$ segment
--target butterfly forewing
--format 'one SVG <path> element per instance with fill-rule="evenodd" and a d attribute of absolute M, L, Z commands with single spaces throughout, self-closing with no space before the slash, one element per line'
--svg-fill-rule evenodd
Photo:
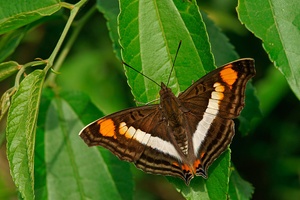
<path fill-rule="evenodd" d="M 95 146 L 99 145 L 108 149 L 122 160 L 134 162 L 137 167 L 147 172 L 164 175 L 170 175 L 180 177 L 186 181 L 190 179 L 192 175 L 189 171 L 183 173 L 181 166 L 181 158 L 179 152 L 177 152 L 168 135 L 167 126 L 164 122 L 158 105 L 153 105 L 149 106 L 146 106 L 128 109 L 105 117 L 94 122 L 86 126 L 80 133 L 81 138 L 90 146 Z"/>

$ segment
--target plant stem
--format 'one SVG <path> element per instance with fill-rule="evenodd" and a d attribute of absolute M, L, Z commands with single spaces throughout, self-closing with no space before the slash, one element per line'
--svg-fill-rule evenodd
<path fill-rule="evenodd" d="M 27 68 L 33 66 L 43 65 L 47 64 L 47 61 L 43 60 L 37 60 L 39 61 L 34 61 L 27 63 L 22 66 L 21 67 L 16 76 L 15 81 L 15 88 L 18 88 L 19 84 L 21 81 L 21 77 L 25 71 L 26 69 Z"/>
<path fill-rule="evenodd" d="M 87 0 L 82 0 L 76 4 L 75 5 L 72 9 L 70 15 L 70 16 L 55 48 L 50 56 L 48 60 L 48 65 L 43 69 L 47 71 L 53 66 L 53 71 L 59 71 L 60 68 L 62 64 L 70 50 L 76 39 L 83 26 L 90 16 L 95 12 L 96 8 L 94 7 L 91 9 L 89 11 L 79 22 L 77 27 L 72 34 L 70 38 L 61 52 L 58 58 L 55 63 L 55 66 L 52 65 L 55 59 L 70 28 L 73 22 L 75 17 L 77 14 L 80 8 Z M 45 82 L 45 85 L 53 85 L 56 75 L 55 73 L 51 73 Z"/>

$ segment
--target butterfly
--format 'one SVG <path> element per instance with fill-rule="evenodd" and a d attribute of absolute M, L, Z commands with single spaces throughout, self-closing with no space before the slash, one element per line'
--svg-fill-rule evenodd
<path fill-rule="evenodd" d="M 209 167 L 229 146 L 235 133 L 233 119 L 238 117 L 244 106 L 246 84 L 255 74 L 254 60 L 250 58 L 245 58 L 234 61 L 212 71 L 201 78 L 176 97 L 172 91 L 163 83 L 161 83 L 160 93 L 160 104 L 148 105 L 127 109 L 101 118 L 91 123 L 82 129 L 79 135 L 88 146 L 102 146 L 108 149 L 114 154 L 122 160 L 133 162 L 137 168 L 149 173 L 174 176 L 183 179 L 187 185 L 194 176 L 208 177 L 207 171 Z"/>

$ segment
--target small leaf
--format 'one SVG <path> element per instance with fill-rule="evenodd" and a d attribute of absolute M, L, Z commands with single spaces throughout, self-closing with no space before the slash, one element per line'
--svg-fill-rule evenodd
<path fill-rule="evenodd" d="M 1 97 L 0 102 L 0 122 L 8 110 L 11 103 L 10 101 L 10 97 L 11 97 L 13 93 L 12 89 L 7 90 L 6 93 L 5 91 Z"/>
<path fill-rule="evenodd" d="M 4 80 L 5 79 L 15 73 L 19 70 L 20 66 L 17 62 L 11 61 L 3 63 L 0 64 L 0 81 Z"/>
<path fill-rule="evenodd" d="M 41 91 L 45 75 L 44 71 L 40 70 L 36 70 L 27 76 L 26 76 L 20 85 L 17 91 L 12 97 L 11 106 L 9 109 L 8 115 L 6 132 L 7 144 L 7 154 L 10 166 L 12 177 L 23 199 L 34 199 L 34 156 L 35 136 L 36 124 L 38 113 Z"/>
<path fill-rule="evenodd" d="M 231 174 L 230 178 L 229 189 L 229 193 L 230 199 L 235 200 L 246 200 L 251 199 L 254 189 L 252 185 L 246 181 L 241 178 L 236 170 L 234 169 Z"/>
<path fill-rule="evenodd" d="M 19 0 L 13 0 L 15 1 L 7 0 L 3 0 L 1 1 L 0 24 L 0 34 L 6 33 L 11 30 L 13 30 L 30 23 L 39 19 L 44 16 L 48 16 L 58 11 L 61 7 L 59 0 L 42 0 L 44 1 L 36 0 L 27 1 Z"/>
<path fill-rule="evenodd" d="M 239 15 L 239 19 L 244 23 L 247 28 L 253 32 L 256 36 L 262 40 L 263 46 L 276 67 L 278 67 L 281 72 L 285 77 L 296 96 L 300 99 L 300 69 L 299 65 L 300 61 L 300 53 L 299 49 L 300 43 L 300 14 L 299 16 L 300 0 L 294 0 L 289 1 L 279 0 L 259 1 L 245 0 L 240 0 L 237 10 Z"/>

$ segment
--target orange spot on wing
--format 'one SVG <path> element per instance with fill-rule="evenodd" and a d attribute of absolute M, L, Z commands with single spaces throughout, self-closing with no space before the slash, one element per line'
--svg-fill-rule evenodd
<path fill-rule="evenodd" d="M 230 64 L 228 65 L 224 68 L 224 69 L 220 71 L 220 75 L 222 79 L 225 83 L 229 85 L 230 89 L 232 88 L 231 86 L 235 83 L 238 77 L 238 73 L 234 70 L 232 69 L 232 65 Z"/>
<path fill-rule="evenodd" d="M 193 174 L 193 170 L 191 170 L 191 169 L 188 165 L 184 164 L 181 166 L 181 167 L 183 171 L 188 171 L 192 174 Z"/>
<path fill-rule="evenodd" d="M 100 134 L 106 137 L 114 137 L 115 140 L 116 138 L 115 128 L 114 122 L 110 119 L 102 119 L 97 122 L 99 125 L 100 126 L 99 131 Z"/>
<path fill-rule="evenodd" d="M 196 170 L 201 163 L 199 159 L 197 159 L 194 163 L 193 165 L 194 169 L 195 172 Z"/>
<path fill-rule="evenodd" d="M 204 158 L 202 157 L 206 154 L 205 153 L 201 153 L 200 158 Z"/>

